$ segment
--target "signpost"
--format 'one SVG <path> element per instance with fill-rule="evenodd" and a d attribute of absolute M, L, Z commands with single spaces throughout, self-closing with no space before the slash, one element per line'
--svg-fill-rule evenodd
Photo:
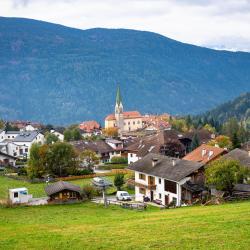
<path fill-rule="evenodd" d="M 105 192 L 107 188 L 113 186 L 113 184 L 108 180 L 104 178 L 99 177 L 95 177 L 94 179 L 93 177 L 92 183 L 94 186 L 101 190 L 102 190 L 103 196 L 104 205 L 106 208 L 108 204 L 107 203 L 107 198 Z"/>

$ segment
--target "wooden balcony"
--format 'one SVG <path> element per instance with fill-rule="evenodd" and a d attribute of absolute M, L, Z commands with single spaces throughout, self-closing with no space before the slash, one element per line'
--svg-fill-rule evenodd
<path fill-rule="evenodd" d="M 156 185 L 154 184 L 149 184 L 147 185 L 139 183 L 134 181 L 134 185 L 138 187 L 147 189 L 152 190 L 156 190 Z"/>

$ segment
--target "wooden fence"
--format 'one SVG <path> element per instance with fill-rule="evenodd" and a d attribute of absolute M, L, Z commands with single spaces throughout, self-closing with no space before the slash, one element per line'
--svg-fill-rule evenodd
<path fill-rule="evenodd" d="M 116 174 L 129 174 L 133 172 L 131 170 L 123 169 L 113 169 L 109 172 L 103 173 L 96 173 L 87 175 L 73 176 L 57 178 L 54 180 L 59 181 L 67 181 L 81 179 L 85 179 L 97 177 L 108 176 L 112 176 Z"/>

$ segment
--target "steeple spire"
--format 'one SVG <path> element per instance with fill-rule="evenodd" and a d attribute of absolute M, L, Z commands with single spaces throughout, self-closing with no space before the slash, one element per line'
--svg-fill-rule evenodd
<path fill-rule="evenodd" d="M 120 86 L 118 83 L 116 98 L 116 104 L 119 105 L 121 104 L 122 100 L 120 90 Z"/>

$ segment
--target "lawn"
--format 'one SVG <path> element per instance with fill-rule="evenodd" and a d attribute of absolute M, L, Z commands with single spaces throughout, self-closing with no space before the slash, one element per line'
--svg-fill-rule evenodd
<path fill-rule="evenodd" d="M 87 203 L 68 205 L 55 205 L 35 207 L 0 208 L 0 249 L 242 249 L 249 249 L 250 241 L 250 202 L 234 203 L 217 206 L 211 206 L 203 207 L 199 206 L 165 210 L 159 210 L 159 208 L 150 208 L 146 211 L 141 212 L 128 210 L 115 206 L 111 206 L 106 209 L 100 205 L 86 202 Z"/>
<path fill-rule="evenodd" d="M 0 176 L 0 200 L 2 199 L 6 199 L 8 195 L 8 189 L 15 188 L 24 187 L 28 188 L 29 193 L 33 195 L 33 197 L 42 197 L 46 196 L 45 191 L 44 193 L 44 188 L 46 185 L 46 183 L 37 183 L 33 184 L 25 181 L 16 180 L 6 177 Z M 76 180 L 70 181 L 72 183 L 81 186 L 85 185 L 92 182 L 90 181 L 93 179 L 80 179 Z M 115 187 L 109 189 L 107 192 L 108 194 L 116 191 Z M 129 191 L 129 193 L 134 193 L 134 190 L 128 190 L 126 186 L 122 189 Z M 110 177 L 105 177 L 108 179 L 113 182 L 114 176 L 108 176 Z"/>
<path fill-rule="evenodd" d="M 238 203 L 230 203 L 218 206 L 210 206 L 204 207 L 198 206 L 164 210 L 150 207 L 147 211 L 140 212 L 124 209 L 117 206 L 111 206 L 105 209 L 102 206 L 87 202 L 81 204 L 67 205 L 56 205 L 33 207 L 0 208 L 0 249 L 242 249 L 249 249 L 250 241 L 250 201 Z M 5 177 L 0 176 L 0 199 L 4 199 L 7 193 L 8 188 L 20 187 L 25 186 L 34 197 L 44 196 L 44 184 L 31 184 L 26 182 L 13 180 Z M 71 182 L 80 185 L 89 183 L 92 179 L 86 179 L 82 180 L 75 180 Z"/>

